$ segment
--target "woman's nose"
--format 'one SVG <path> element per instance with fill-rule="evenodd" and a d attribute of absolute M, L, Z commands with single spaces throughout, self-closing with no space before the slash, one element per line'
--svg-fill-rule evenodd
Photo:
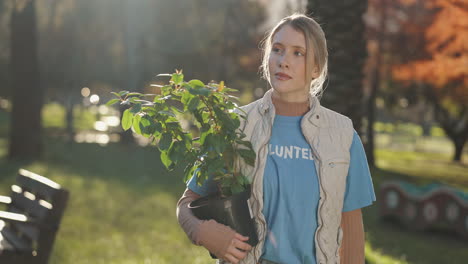
<path fill-rule="evenodd" d="M 282 55 L 279 59 L 279 67 L 282 68 L 288 68 L 289 66 L 288 60 L 287 59 L 285 55 Z"/>

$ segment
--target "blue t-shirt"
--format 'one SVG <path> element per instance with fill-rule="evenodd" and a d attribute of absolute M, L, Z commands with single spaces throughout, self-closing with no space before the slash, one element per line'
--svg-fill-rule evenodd
<path fill-rule="evenodd" d="M 303 116 L 286 116 L 276 115 L 272 129 L 272 133 L 268 147 L 268 155 L 263 178 L 263 192 L 264 206 L 263 211 L 267 224 L 268 229 L 263 251 L 262 258 L 278 263 L 288 263 L 315 264 L 315 243 L 314 238 L 317 225 L 317 211 L 319 196 L 319 183 L 311 150 L 301 131 L 300 124 Z M 355 210 L 369 205 L 376 200 L 365 153 L 359 137 L 355 131 L 350 152 L 351 156 L 343 208 L 343 212 Z M 196 181 L 193 177 L 188 184 L 188 188 L 203 196 L 207 195 L 217 190 L 215 182 L 210 178 L 200 186 L 196 185 Z"/>

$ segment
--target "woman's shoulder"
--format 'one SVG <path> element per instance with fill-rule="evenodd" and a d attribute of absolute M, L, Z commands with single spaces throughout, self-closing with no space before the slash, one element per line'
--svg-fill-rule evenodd
<path fill-rule="evenodd" d="M 234 111 L 235 113 L 243 115 L 248 116 L 252 111 L 253 110 L 260 106 L 261 100 L 262 99 L 258 99 L 246 105 L 240 106 L 240 107 L 235 109 Z"/>
<path fill-rule="evenodd" d="M 353 128 L 352 120 L 348 117 L 342 114 L 330 109 L 320 105 L 318 112 L 322 117 L 322 121 L 325 125 L 329 127 L 348 128 Z"/>

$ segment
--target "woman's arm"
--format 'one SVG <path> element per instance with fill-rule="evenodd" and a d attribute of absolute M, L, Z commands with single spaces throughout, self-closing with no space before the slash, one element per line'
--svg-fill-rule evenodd
<path fill-rule="evenodd" d="M 196 233 L 203 221 L 196 218 L 188 207 L 189 203 L 201 197 L 201 196 L 187 188 L 186 189 L 182 196 L 179 200 L 177 204 L 177 209 L 176 213 L 178 221 L 180 225 L 185 232 L 192 243 L 196 244 L 197 236 L 196 238 Z"/>
<path fill-rule="evenodd" d="M 203 246 L 218 257 L 233 263 L 238 263 L 239 260 L 244 259 L 247 253 L 240 250 L 251 251 L 251 246 L 244 242 L 249 239 L 237 233 L 229 227 L 218 223 L 214 220 L 200 220 L 195 217 L 188 206 L 190 202 L 197 199 L 201 196 L 187 188 L 177 203 L 177 218 L 180 225 L 190 239 L 194 244 Z"/>
<path fill-rule="evenodd" d="M 364 250 L 365 242 L 363 222 L 361 209 L 357 209 L 352 211 L 342 213 L 341 227 L 343 231 L 343 238 L 341 246 L 340 253 L 341 264 L 363 264 L 365 261 Z"/>

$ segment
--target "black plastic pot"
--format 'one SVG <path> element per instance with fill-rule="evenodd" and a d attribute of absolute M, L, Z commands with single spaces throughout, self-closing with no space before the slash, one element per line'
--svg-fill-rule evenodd
<path fill-rule="evenodd" d="M 250 188 L 247 188 L 247 191 L 242 192 L 226 198 L 222 198 L 217 194 L 206 196 L 193 201 L 189 205 L 189 207 L 197 218 L 204 220 L 208 220 L 212 219 L 231 228 L 241 235 L 249 237 L 248 244 L 252 246 L 256 246 L 258 242 L 258 238 L 254 220 L 251 216 L 247 200 L 250 198 Z M 209 254 L 214 258 L 216 258 L 213 254 Z"/>

